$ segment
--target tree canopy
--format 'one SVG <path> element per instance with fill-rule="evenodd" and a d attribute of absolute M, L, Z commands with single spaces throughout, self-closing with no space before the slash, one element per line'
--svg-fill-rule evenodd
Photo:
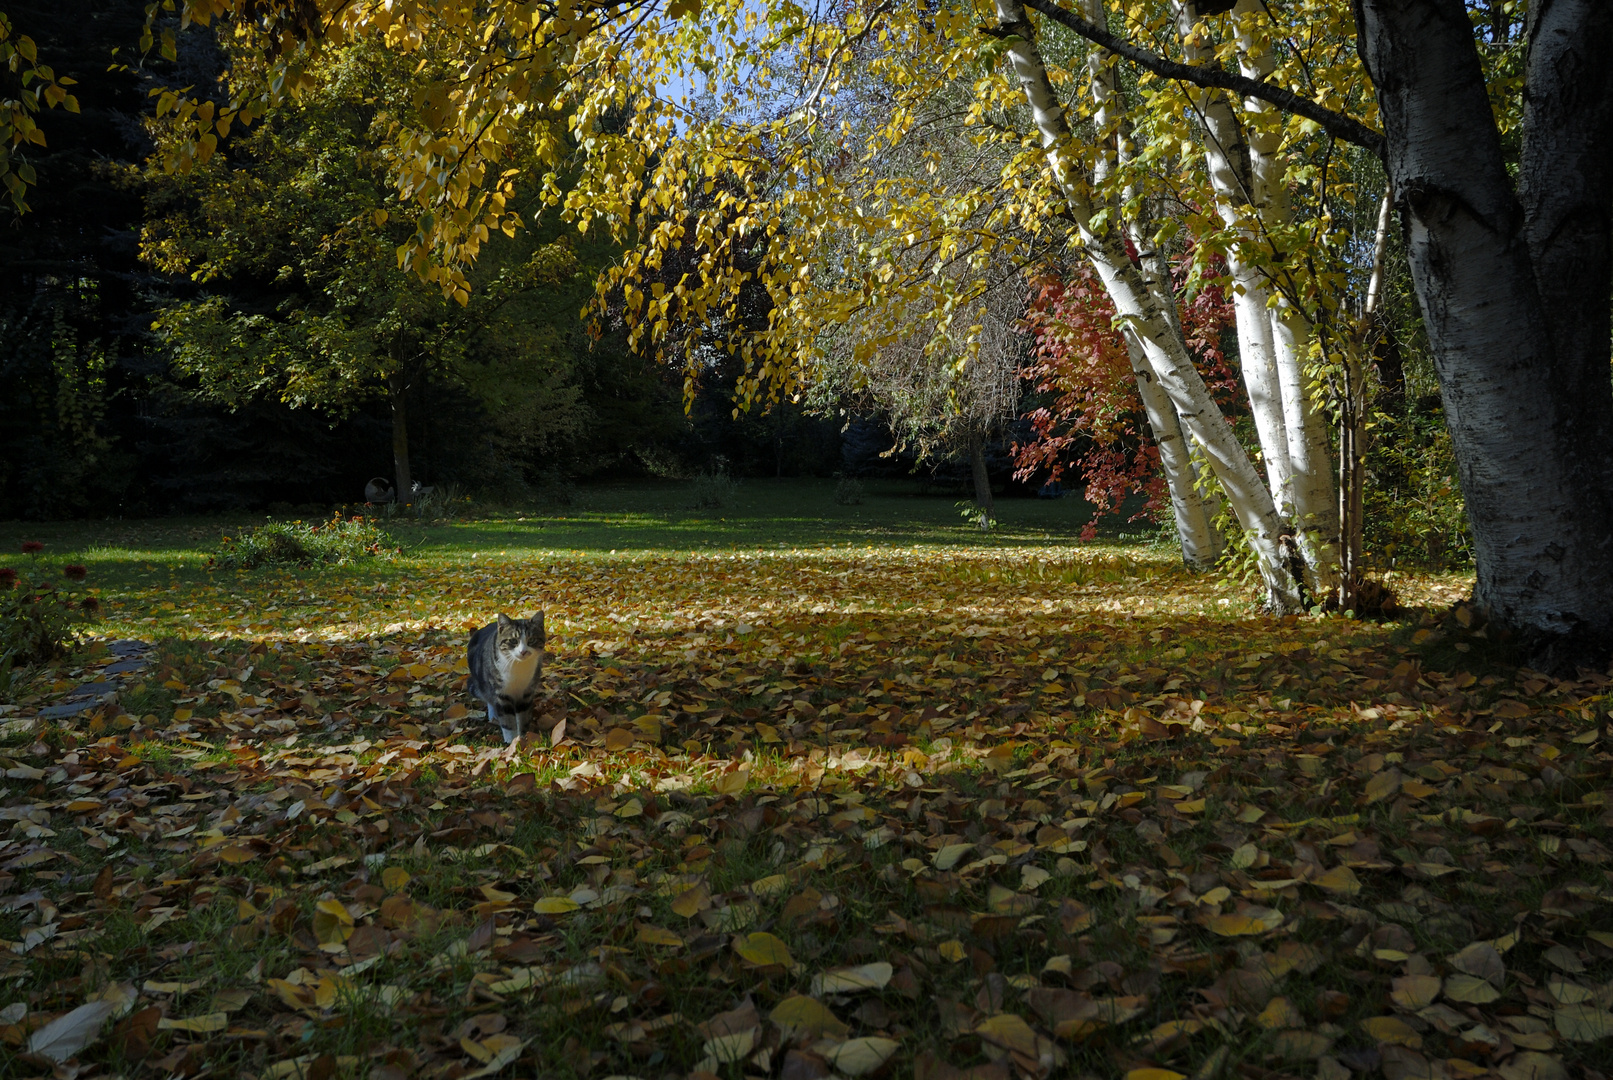
<path fill-rule="evenodd" d="M 1372 259 L 1364 254 L 1383 177 L 1412 239 L 1411 262 L 1425 314 L 1461 292 L 1465 311 L 1484 286 L 1425 258 L 1414 237 L 1429 221 L 1416 193 L 1437 188 L 1476 205 L 1545 206 L 1546 219 L 1577 222 L 1571 247 L 1590 272 L 1563 324 L 1594 329 L 1565 343 L 1578 395 L 1478 409 L 1468 394 L 1510 396 L 1469 364 L 1477 340 L 1429 330 L 1448 399 L 1468 402 L 1452 431 L 1478 537 L 1480 603 L 1503 621 L 1548 637 L 1603 638 L 1613 562 L 1601 540 L 1608 440 L 1591 437 L 1613 423 L 1605 352 L 1605 206 L 1602 150 L 1550 155 L 1534 146 L 1603 147 L 1605 87 L 1571 100 L 1556 89 L 1610 31 L 1593 4 L 1556 5 L 1531 22 L 1450 0 L 1420 0 L 1392 19 L 1372 3 L 1062 3 L 852 4 L 819 13 L 790 3 L 678 0 L 668 3 L 243 3 L 202 0 L 181 5 L 181 22 L 221 23 L 246 44 L 226 102 L 163 94 L 156 108 L 184 129 L 167 154 L 173 168 L 203 165 L 232 127 L 318 85 L 320 51 L 365 39 L 406 54 L 441 48 L 452 59 L 400 108 L 383 152 L 408 231 L 399 262 L 469 304 L 472 264 L 492 233 L 516 228 L 515 192 L 530 189 L 580 230 L 609 230 L 627 249 L 602 282 L 636 343 L 688 359 L 713 342 L 743 362 L 742 399 L 794 393 L 819 362 L 825 330 L 859 319 L 868 355 L 915 332 L 901 311 L 921 310 L 932 343 L 974 326 L 988 266 L 1072 243 L 1099 275 L 1137 362 L 1139 389 L 1158 384 L 1149 424 L 1179 427 L 1187 443 L 1166 467 L 1184 538 L 1196 532 L 1186 445 L 1205 458 L 1279 609 L 1320 600 L 1337 582 L 1337 509 L 1323 406 L 1362 358 L 1357 319 Z M 1262 476 L 1212 403 L 1182 337 L 1176 292 L 1162 266 L 1187 234 L 1202 260 L 1224 255 L 1234 295 L 1262 299 L 1239 310 L 1240 357 L 1259 436 Z M 1414 152 L 1446 91 L 1406 73 L 1430 41 L 1463 90 L 1459 145 L 1494 162 L 1522 153 L 1521 204 L 1504 174 L 1483 195 L 1419 170 L 1432 159 Z M 1004 150 L 1005 163 L 989 183 L 955 185 L 926 134 L 943 126 Z M 1524 429 L 1559 433 L 1537 456 L 1558 495 L 1529 496 L 1524 473 L 1502 464 Z M 1574 520 L 1571 570 L 1537 523 Z M 1502 540 L 1522 505 L 1536 538 L 1519 550 Z M 1541 295 L 1539 268 L 1511 268 L 1520 297 Z M 766 325 L 743 315 L 743 295 L 764 289 Z M 1506 258 L 1491 251 L 1465 265 L 1491 280 Z M 1514 309 L 1510 333 L 1534 320 L 1538 298 Z M 660 273 L 674 255 L 689 265 L 675 282 Z M 1552 200 L 1550 177 L 1581 194 Z M 960 102 L 944 116 L 926 110 L 937 98 Z"/>

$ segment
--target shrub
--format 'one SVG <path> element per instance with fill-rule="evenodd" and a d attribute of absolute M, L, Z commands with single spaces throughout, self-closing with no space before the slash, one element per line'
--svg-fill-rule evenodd
<path fill-rule="evenodd" d="M 14 671 L 17 667 L 44 662 L 64 654 L 76 641 L 76 627 L 95 618 L 99 610 L 99 600 L 83 593 L 82 585 L 88 575 L 86 568 L 73 563 L 59 568 L 39 557 L 44 545 L 31 540 L 21 546 L 31 561 L 26 571 L 0 566 L 0 692 L 9 692 L 16 677 Z"/>
<path fill-rule="evenodd" d="M 1454 450 L 1437 397 L 1407 403 L 1404 413 L 1375 412 L 1365 463 L 1369 475 L 1364 502 L 1365 545 L 1370 561 L 1381 567 L 1425 567 L 1437 570 L 1470 565 L 1474 551 L 1458 480 Z"/>
<path fill-rule="evenodd" d="M 834 502 L 839 505 L 860 505 L 864 502 L 865 492 L 864 487 L 858 480 L 850 478 L 842 478 L 835 487 Z"/>
<path fill-rule="evenodd" d="M 737 496 L 738 483 L 723 470 L 713 469 L 696 476 L 692 484 L 690 505 L 692 509 L 719 509 L 732 504 Z"/>
<path fill-rule="evenodd" d="M 318 564 L 344 564 L 366 558 L 390 557 L 400 551 L 372 519 L 357 515 L 348 518 L 338 514 L 326 522 L 313 524 L 301 522 L 274 522 L 247 530 L 237 537 L 224 536 L 211 562 L 213 566 L 224 569 L 253 569 L 268 565 L 293 565 L 306 567 Z"/>

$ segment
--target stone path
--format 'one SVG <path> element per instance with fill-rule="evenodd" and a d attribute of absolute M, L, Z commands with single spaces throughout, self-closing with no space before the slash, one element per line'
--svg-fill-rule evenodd
<path fill-rule="evenodd" d="M 113 702 L 130 678 L 146 670 L 150 666 L 149 654 L 153 647 L 151 643 L 133 639 L 118 639 L 107 644 L 113 662 L 101 667 L 97 680 L 84 683 L 68 691 L 58 703 L 42 708 L 34 716 L 24 716 L 11 721 L 5 726 L 22 725 L 32 726 L 32 722 L 75 716 L 87 711 Z"/>

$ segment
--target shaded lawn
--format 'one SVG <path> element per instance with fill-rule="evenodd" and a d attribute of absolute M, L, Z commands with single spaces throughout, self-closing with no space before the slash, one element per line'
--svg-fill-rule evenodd
<path fill-rule="evenodd" d="M 401 560 L 350 569 L 211 574 L 196 568 L 200 523 L 141 523 L 44 534 L 53 544 L 130 542 L 98 565 L 112 635 L 156 641 L 152 668 L 129 676 L 116 704 L 53 726 L 13 722 L 0 748 L 7 832 L 0 851 L 2 1041 L 21 1049 L 44 1024 L 100 999 L 114 1016 L 81 1053 L 82 1074 L 435 1077 L 486 1075 L 907 1075 L 1216 1075 L 1538 1076 L 1594 1074 L 1613 1029 L 1613 892 L 1605 875 L 1606 678 L 1561 682 L 1492 665 L 1488 640 L 1454 619 L 1401 626 L 1263 618 L 1235 588 L 1184 573 L 1157 550 L 1038 541 L 1051 517 L 983 541 L 938 517 L 889 540 L 755 513 L 732 549 L 671 548 L 675 515 L 635 505 L 547 517 L 423 527 Z M 552 634 L 545 722 L 564 721 L 564 740 L 503 751 L 462 692 L 464 632 L 492 612 L 543 605 Z M 67 663 L 10 714 L 28 716 L 107 664 L 104 646 Z M 1451 576 L 1398 582 L 1410 600 L 1447 606 L 1466 584 Z M 5 1076 L 47 1071 L 13 1055 Z"/>

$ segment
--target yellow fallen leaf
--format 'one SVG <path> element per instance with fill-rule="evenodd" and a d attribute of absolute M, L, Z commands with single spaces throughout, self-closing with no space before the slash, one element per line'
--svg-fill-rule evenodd
<path fill-rule="evenodd" d="M 553 896 L 542 898 L 535 902 L 533 909 L 535 913 L 549 915 L 565 914 L 579 910 L 580 906 L 577 902 L 566 896 Z"/>
<path fill-rule="evenodd" d="M 749 768 L 740 768 L 719 777 L 714 785 L 715 790 L 720 794 L 729 795 L 739 795 L 747 785 L 750 775 Z"/>
<path fill-rule="evenodd" d="M 286 980 L 272 978 L 266 981 L 266 985 L 277 994 L 284 1004 L 295 1010 L 302 1010 L 307 1008 L 311 1002 L 303 995 L 300 987 Z"/>
<path fill-rule="evenodd" d="M 1268 928 L 1262 920 L 1241 914 L 1221 914 L 1212 917 L 1207 925 L 1213 934 L 1226 937 L 1251 935 L 1265 932 Z"/>
<path fill-rule="evenodd" d="M 789 878 L 783 874 L 775 874 L 763 877 L 751 883 L 749 887 L 752 894 L 758 897 L 773 895 L 789 889 Z"/>
<path fill-rule="evenodd" d="M 1593 1042 L 1613 1037 L 1613 1014 L 1589 1003 L 1566 1006 L 1553 1011 L 1557 1031 L 1565 1039 L 1576 1042 Z"/>
<path fill-rule="evenodd" d="M 933 865 L 938 869 L 943 871 L 951 869 L 965 856 L 973 850 L 975 845 L 971 844 L 953 844 L 945 846 L 938 850 L 932 858 Z"/>
<path fill-rule="evenodd" d="M 845 1039 L 849 1029 L 825 1005 L 813 998 L 801 995 L 792 995 L 781 1002 L 769 1013 L 769 1018 L 784 1031 L 786 1039 L 801 1033 L 812 1039 L 828 1036 L 838 1039 Z"/>
<path fill-rule="evenodd" d="M 950 939 L 939 944 L 937 948 L 940 955 L 949 962 L 958 962 L 964 960 L 967 956 L 967 952 L 959 939 Z"/>
<path fill-rule="evenodd" d="M 1312 884 L 1329 892 L 1347 895 L 1355 895 L 1361 891 L 1362 885 L 1358 877 L 1350 867 L 1340 864 L 1313 880 Z"/>
<path fill-rule="evenodd" d="M 666 947 L 678 947 L 684 944 L 683 938 L 670 930 L 652 925 L 642 923 L 638 925 L 635 937 L 638 942 L 648 945 Z"/>
<path fill-rule="evenodd" d="M 314 1002 L 317 1007 L 326 1010 L 333 1008 L 338 1000 L 340 985 L 337 980 L 327 977 L 321 979 L 314 987 Z"/>
<path fill-rule="evenodd" d="M 382 885 L 389 892 L 399 892 L 406 886 L 411 879 L 409 872 L 401 867 L 391 866 L 385 869 L 381 876 Z"/>
<path fill-rule="evenodd" d="M 215 1012 L 194 1017 L 179 1019 L 165 1017 L 158 1020 L 158 1028 L 162 1030 L 173 1030 L 197 1033 L 208 1033 L 224 1030 L 230 1021 L 226 1012 Z"/>
<path fill-rule="evenodd" d="M 1393 796 L 1401 788 L 1402 776 L 1398 770 L 1392 769 L 1387 769 L 1374 775 L 1368 782 L 1365 789 L 1365 802 L 1371 804 Z"/>
<path fill-rule="evenodd" d="M 1422 1045 L 1422 1037 L 1402 1019 L 1390 1016 L 1383 1016 L 1363 1019 L 1358 1026 L 1379 1044 L 1390 1045 L 1402 1045 L 1412 1049 L 1419 1049 Z"/>
<path fill-rule="evenodd" d="M 255 858 L 257 853 L 252 850 L 236 844 L 226 844 L 218 849 L 216 853 L 219 860 L 231 864 L 239 864 L 247 862 Z"/>
<path fill-rule="evenodd" d="M 1431 1005 L 1440 993 L 1442 981 L 1439 977 L 1428 975 L 1409 975 L 1393 979 L 1393 989 L 1390 996 L 1395 1005 L 1406 1011 L 1415 1012 Z M 1453 978 L 1471 978 L 1466 976 L 1453 976 Z"/>
<path fill-rule="evenodd" d="M 1000 1013 L 981 1022 L 973 1029 L 984 1041 L 1034 1060 L 1038 1057 L 1037 1035 L 1022 1017 L 1012 1013 Z"/>
<path fill-rule="evenodd" d="M 673 912 L 683 917 L 692 919 L 702 910 L 710 906 L 710 894 L 706 884 L 700 883 L 684 891 L 674 898 L 671 905 Z"/>
<path fill-rule="evenodd" d="M 1129 1070 L 1125 1075 L 1125 1080 L 1186 1080 L 1185 1074 L 1161 1067 L 1143 1067 Z"/>
<path fill-rule="evenodd" d="M 793 965 L 794 961 L 785 942 L 771 933 L 758 931 L 736 939 L 734 946 L 735 952 L 750 964 L 760 967 L 779 965 L 787 968 Z"/>
<path fill-rule="evenodd" d="M 333 899 L 318 902 L 316 906 L 312 922 L 315 939 L 323 946 L 332 945 L 340 945 L 353 935 L 355 930 L 353 917 L 341 902 Z"/>
<path fill-rule="evenodd" d="M 552 974 L 545 969 L 528 967 L 514 970 L 509 978 L 491 983 L 488 987 L 494 994 L 506 994 L 517 993 L 546 986 L 554 980 Z"/>
<path fill-rule="evenodd" d="M 988 905 L 994 913 L 1008 915 L 1024 915 L 1035 909 L 1038 904 L 1037 897 L 1027 896 L 993 883 L 988 890 Z"/>
<path fill-rule="evenodd" d="M 1448 1000 L 1472 1004 L 1485 1004 L 1497 1000 L 1501 995 L 1499 990 L 1487 980 L 1468 974 L 1453 974 L 1445 980 L 1444 995 Z"/>
<path fill-rule="evenodd" d="M 1272 999 L 1261 1013 L 1256 1017 L 1256 1021 L 1260 1026 L 1269 1030 L 1277 1030 L 1304 1027 L 1304 1020 L 1299 1011 L 1287 997 L 1280 996 Z"/>

